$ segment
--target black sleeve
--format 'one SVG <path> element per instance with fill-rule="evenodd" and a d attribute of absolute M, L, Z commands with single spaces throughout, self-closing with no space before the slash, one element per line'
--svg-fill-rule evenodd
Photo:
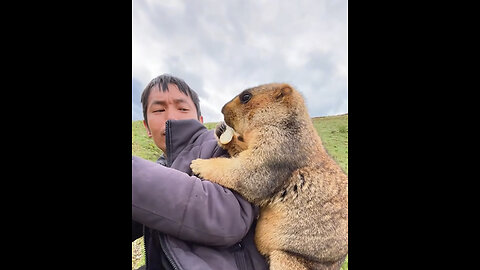
<path fill-rule="evenodd" d="M 132 242 L 139 238 L 139 237 L 143 236 L 143 225 L 141 223 L 135 222 L 133 219 L 132 222 Z"/>

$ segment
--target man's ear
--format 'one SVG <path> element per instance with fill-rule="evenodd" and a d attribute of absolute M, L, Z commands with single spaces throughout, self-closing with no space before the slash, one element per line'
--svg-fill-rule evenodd
<path fill-rule="evenodd" d="M 274 97 L 278 100 L 282 99 L 282 101 L 284 97 L 290 95 L 292 91 L 292 88 L 287 84 L 281 86 L 274 91 Z"/>
<path fill-rule="evenodd" d="M 149 138 L 150 137 L 151 139 L 152 135 L 151 132 L 145 120 L 143 120 L 143 124 L 147 132 Z"/>
<path fill-rule="evenodd" d="M 200 116 L 198 120 L 201 121 L 199 122 L 203 124 L 204 123 L 203 120 L 203 116 Z"/>

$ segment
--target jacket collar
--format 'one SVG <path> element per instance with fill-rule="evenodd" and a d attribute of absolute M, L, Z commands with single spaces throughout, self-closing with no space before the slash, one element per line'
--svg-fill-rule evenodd
<path fill-rule="evenodd" d="M 173 162 L 179 154 L 183 151 L 185 147 L 194 142 L 203 132 L 207 131 L 206 127 L 196 119 L 188 119 L 186 120 L 167 120 L 166 123 L 166 157 L 166 164 L 169 168 Z"/>

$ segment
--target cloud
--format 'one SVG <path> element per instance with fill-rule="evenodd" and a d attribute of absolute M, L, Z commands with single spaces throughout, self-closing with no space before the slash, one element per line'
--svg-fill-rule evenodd
<path fill-rule="evenodd" d="M 143 89 L 144 89 L 142 85 L 138 80 L 134 79 L 132 79 L 132 120 L 143 120 L 143 112 L 141 102 L 141 96 Z"/>
<path fill-rule="evenodd" d="M 224 117 L 220 112 L 222 106 L 244 89 L 269 82 L 286 82 L 291 84 L 304 95 L 311 117 L 348 113 L 347 1 L 231 1 L 219 3 L 218 1 L 139 1 L 132 2 L 132 96 L 134 79 L 143 87 L 153 78 L 165 72 L 184 79 L 200 96 L 202 112 L 206 122 L 220 121 Z M 132 120 L 134 107 L 132 98 Z"/>

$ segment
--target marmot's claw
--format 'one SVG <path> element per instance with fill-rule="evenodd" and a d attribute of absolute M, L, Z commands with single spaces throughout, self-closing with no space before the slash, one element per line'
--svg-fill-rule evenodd
<path fill-rule="evenodd" d="M 200 171 L 201 165 L 198 163 L 201 163 L 201 159 L 196 159 L 192 161 L 190 167 L 192 169 L 192 173 L 197 176 L 201 177 Z"/>
<path fill-rule="evenodd" d="M 218 124 L 217 125 L 215 131 L 215 135 L 218 137 L 216 138 L 220 138 L 220 136 L 224 133 L 226 129 L 226 125 L 224 121 L 223 121 Z"/>

